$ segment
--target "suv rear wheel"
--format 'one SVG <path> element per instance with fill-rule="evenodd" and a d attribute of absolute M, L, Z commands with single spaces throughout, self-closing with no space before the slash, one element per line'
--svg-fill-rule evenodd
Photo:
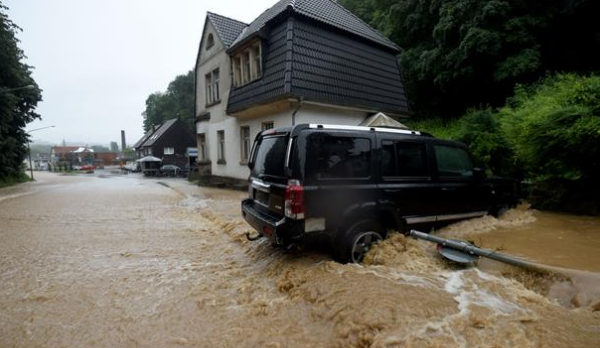
<path fill-rule="evenodd" d="M 363 261 L 364 257 L 371 247 L 383 239 L 383 229 L 378 222 L 371 220 L 362 220 L 352 225 L 347 229 L 342 231 L 335 242 L 334 249 L 337 261 L 344 263 L 360 263 Z"/>

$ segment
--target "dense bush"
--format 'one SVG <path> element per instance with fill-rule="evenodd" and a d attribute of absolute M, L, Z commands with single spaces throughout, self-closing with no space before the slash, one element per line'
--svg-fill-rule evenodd
<path fill-rule="evenodd" d="M 428 118 L 427 118 L 422 119 L 410 119 L 402 122 L 406 124 L 409 128 L 429 133 L 433 135 L 438 138 L 444 139 L 455 140 L 457 136 L 459 120 L 457 119 Z"/>
<path fill-rule="evenodd" d="M 519 174 L 519 172 L 514 164 L 514 156 L 511 148 L 507 140 L 504 136 L 499 117 L 491 108 L 484 109 L 472 109 L 465 115 L 458 119 L 451 120 L 439 118 L 431 118 L 427 119 L 406 121 L 406 124 L 411 128 L 429 133 L 439 138 L 460 141 L 468 145 L 472 151 L 477 165 L 485 168 L 488 173 L 497 175 L 514 176 Z"/>
<path fill-rule="evenodd" d="M 507 105 L 497 112 L 490 109 L 473 109 L 457 120 L 452 121 L 436 118 L 406 122 L 411 128 L 429 132 L 437 137 L 461 141 L 469 145 L 479 163 L 495 174 L 515 176 L 522 176 L 533 181 L 554 180 L 572 180 L 589 179 L 600 174 L 600 77 L 596 76 L 583 77 L 572 74 L 560 74 L 546 79 L 530 87 L 517 86 L 515 96 L 507 101 Z"/>
<path fill-rule="evenodd" d="M 599 174 L 600 146 L 600 76 L 581 77 L 570 73 L 548 78 L 536 85 L 528 88 L 521 87 L 517 88 L 516 94 L 500 112 L 504 133 L 514 151 L 518 164 L 523 166 L 530 178 L 538 181 L 554 179 L 569 180 L 587 180 Z"/>
<path fill-rule="evenodd" d="M 490 108 L 479 110 L 472 110 L 459 120 L 454 139 L 467 144 L 473 152 L 476 162 L 494 174 L 505 176 L 514 176 L 519 174 L 517 169 L 514 165 L 514 156 L 512 150 L 503 133 L 501 124 L 498 116 Z"/>
<path fill-rule="evenodd" d="M 472 110 L 458 120 L 450 121 L 437 118 L 406 122 L 412 128 L 428 132 L 440 138 L 462 141 L 471 148 L 477 161 L 493 174 L 528 180 L 532 190 L 530 198 L 537 207 L 595 214 L 600 213 L 600 184 L 596 183 L 600 177 L 600 76 L 579 76 L 572 74 L 560 74 L 546 79 L 532 86 L 520 86 L 516 88 L 515 96 L 507 101 L 507 105 L 496 112 L 491 109 Z"/>
<path fill-rule="evenodd" d="M 1 188 L 13 185 L 19 183 L 25 182 L 30 180 L 30 177 L 27 175 L 21 170 L 22 171 L 17 172 L 13 175 L 0 177 L 0 188 Z"/>

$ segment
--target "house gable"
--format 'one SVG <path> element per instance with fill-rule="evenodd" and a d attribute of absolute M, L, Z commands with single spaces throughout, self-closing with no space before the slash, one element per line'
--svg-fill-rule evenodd
<path fill-rule="evenodd" d="M 197 67 L 201 66 L 203 63 L 211 58 L 215 55 L 227 48 L 226 47 L 220 38 L 214 26 L 207 16 L 198 51 L 197 63 Z M 209 37 L 212 37 L 213 44 L 209 47 L 208 43 L 209 41 Z"/>
<path fill-rule="evenodd" d="M 174 149 L 175 154 L 184 155 L 186 151 L 187 147 L 195 147 L 195 137 L 189 128 L 180 119 L 175 118 L 166 121 L 140 146 L 144 149 L 151 149 L 152 155 L 160 158 L 164 156 L 164 148 L 168 147 Z"/>
<path fill-rule="evenodd" d="M 210 117 L 206 117 L 213 110 L 218 116 L 223 114 L 226 106 L 226 102 L 228 98 L 231 81 L 230 76 L 230 59 L 226 52 L 228 47 L 247 25 L 239 21 L 209 12 L 206 17 L 201 41 L 199 47 L 195 70 L 195 116 L 204 115 L 205 117 L 196 119 L 209 121 Z M 208 87 L 207 76 L 217 70 L 218 68 L 218 75 L 211 75 L 213 83 L 212 86 L 213 90 L 218 90 L 218 100 L 212 100 L 208 98 L 207 85 Z M 218 78 L 218 84 L 214 83 Z M 214 99 L 214 93 L 210 95 Z M 208 44 L 212 40 L 212 45 Z"/>
<path fill-rule="evenodd" d="M 196 68 L 204 61 L 220 51 L 220 50 L 229 48 L 233 42 L 247 26 L 245 23 L 223 16 L 211 12 L 207 12 L 202 35 L 197 55 Z"/>
<path fill-rule="evenodd" d="M 209 12 L 207 14 L 207 18 L 214 27 L 222 43 L 228 48 L 248 25 L 240 21 L 216 14 Z"/>

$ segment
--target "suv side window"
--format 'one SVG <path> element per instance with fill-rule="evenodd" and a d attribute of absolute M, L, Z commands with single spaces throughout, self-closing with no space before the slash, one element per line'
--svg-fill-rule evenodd
<path fill-rule="evenodd" d="M 465 149 L 457 147 L 442 145 L 434 145 L 435 150 L 438 173 L 440 177 L 465 178 L 469 178 L 473 177 L 473 164 L 471 158 Z"/>
<path fill-rule="evenodd" d="M 371 148 L 370 139 L 344 136 L 324 136 L 313 139 L 317 141 L 315 157 L 316 164 L 315 169 L 315 178 L 320 179 L 337 179 L 360 178 L 369 178 L 371 170 Z"/>
<path fill-rule="evenodd" d="M 382 140 L 382 177 L 429 177 L 427 165 L 426 148 L 424 143 L 400 141 Z"/>

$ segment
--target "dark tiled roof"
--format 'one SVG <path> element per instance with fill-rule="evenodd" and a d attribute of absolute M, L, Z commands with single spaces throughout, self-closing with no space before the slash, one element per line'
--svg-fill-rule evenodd
<path fill-rule="evenodd" d="M 395 44 L 371 27 L 335 1 L 331 0 L 281 0 L 264 12 L 247 27 L 241 33 L 230 46 L 234 46 L 242 42 L 255 34 L 260 30 L 271 20 L 288 9 L 293 12 L 313 19 L 320 22 L 330 25 L 359 36 L 384 46 L 398 52 L 399 48 Z"/>
<path fill-rule="evenodd" d="M 233 19 L 209 12 L 208 11 L 207 17 L 211 22 L 224 45 L 228 48 L 248 25 L 247 24 Z"/>
<path fill-rule="evenodd" d="M 174 124 L 179 120 L 176 118 L 165 121 L 144 143 L 143 143 L 142 147 L 152 146 L 156 141 L 158 139 Z"/>
<path fill-rule="evenodd" d="M 142 136 L 133 146 L 132 148 L 136 149 L 142 146 L 143 143 L 154 133 L 154 129 L 150 129 L 147 133 Z"/>
<path fill-rule="evenodd" d="M 393 115 L 408 115 L 409 109 L 395 53 L 379 45 L 374 45 L 370 42 L 356 39 L 319 22 L 308 18 L 295 18 L 274 25 L 269 32 L 264 52 L 264 74 L 261 78 L 246 85 L 231 90 L 228 102 L 228 113 L 234 113 L 256 105 L 290 97 L 334 105 L 346 106 L 375 111 L 383 111 Z"/>

